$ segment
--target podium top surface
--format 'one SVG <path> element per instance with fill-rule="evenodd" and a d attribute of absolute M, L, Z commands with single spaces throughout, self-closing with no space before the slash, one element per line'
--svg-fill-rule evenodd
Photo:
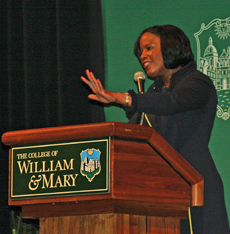
<path fill-rule="evenodd" d="M 134 124 L 130 124 L 117 122 L 102 122 L 104 123 L 99 123 L 76 125 L 62 126 L 32 129 L 12 131 L 7 132 L 3 134 L 2 138 L 2 142 L 6 145 L 10 146 L 15 145 L 19 145 L 45 142 L 66 140 L 77 139 L 82 139 L 99 137 L 114 136 L 129 138 L 133 139 L 148 140 L 152 135 L 155 130 L 147 126 L 142 126 Z"/>

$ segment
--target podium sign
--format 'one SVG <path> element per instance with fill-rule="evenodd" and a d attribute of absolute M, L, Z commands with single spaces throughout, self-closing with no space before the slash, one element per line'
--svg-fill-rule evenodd
<path fill-rule="evenodd" d="M 91 140 L 64 142 L 45 144 L 21 146 L 17 147 L 13 146 L 11 150 L 11 183 L 10 196 L 12 200 L 30 198 L 37 198 L 55 196 L 60 196 L 82 194 L 100 194 L 109 193 L 109 171 L 110 145 L 109 143 L 110 139 L 108 136 L 107 138 Z"/>

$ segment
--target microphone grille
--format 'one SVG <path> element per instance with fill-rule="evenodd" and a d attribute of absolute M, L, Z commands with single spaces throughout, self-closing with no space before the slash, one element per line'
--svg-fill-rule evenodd
<path fill-rule="evenodd" d="M 143 72 L 139 71 L 140 72 L 136 72 L 134 75 L 134 80 L 137 81 L 138 79 L 145 80 L 145 76 Z"/>

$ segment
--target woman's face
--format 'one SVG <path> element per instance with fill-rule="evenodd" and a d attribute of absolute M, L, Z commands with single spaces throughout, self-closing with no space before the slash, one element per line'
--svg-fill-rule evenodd
<path fill-rule="evenodd" d="M 143 69 L 144 69 L 149 77 L 158 77 L 156 76 L 167 77 L 168 75 L 168 69 L 165 68 L 161 51 L 161 46 L 160 37 L 157 35 L 147 32 L 142 35 L 140 42 L 139 41 L 141 53 L 142 51 L 140 58 Z"/>

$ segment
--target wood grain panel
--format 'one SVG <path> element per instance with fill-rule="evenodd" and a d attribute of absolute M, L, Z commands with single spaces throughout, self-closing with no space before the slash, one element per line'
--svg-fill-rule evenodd
<path fill-rule="evenodd" d="M 115 140 L 114 147 L 114 198 L 119 199 L 136 200 L 141 201 L 161 203 L 167 202 L 167 204 L 180 204 L 186 206 L 190 204 L 191 195 L 191 187 L 159 154 L 146 143 L 138 142 L 130 142 L 119 140 Z"/>
<path fill-rule="evenodd" d="M 118 214 L 113 214 L 109 213 L 109 214 L 92 215 L 74 216 L 43 218 L 40 219 L 40 234 L 105 234 L 180 234 L 180 219 L 168 217 L 169 218 L 155 217 L 150 217 L 134 215 Z"/>
<path fill-rule="evenodd" d="M 169 217 L 165 218 L 161 217 L 148 217 L 148 234 L 180 234 L 180 219 L 176 218 Z"/>

